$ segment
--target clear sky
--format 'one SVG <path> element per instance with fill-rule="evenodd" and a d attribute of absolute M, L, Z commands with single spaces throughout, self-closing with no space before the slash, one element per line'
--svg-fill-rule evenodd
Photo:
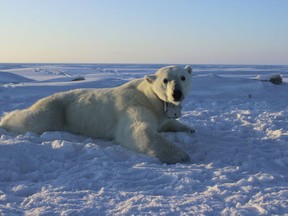
<path fill-rule="evenodd" d="M 139 63 L 222 64 L 288 64 L 288 0 L 167 0 L 0 0 L 0 63 L 18 62 L 25 63 L 35 62 L 72 63 Z"/>

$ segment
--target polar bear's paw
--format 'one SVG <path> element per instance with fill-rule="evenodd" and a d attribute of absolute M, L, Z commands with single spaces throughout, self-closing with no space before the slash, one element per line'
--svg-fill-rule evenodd
<path fill-rule="evenodd" d="M 167 164 L 171 164 L 182 163 L 190 161 L 190 156 L 180 149 L 177 148 L 176 150 L 175 148 L 173 152 L 171 152 L 163 154 L 159 157 L 160 161 Z"/>
<path fill-rule="evenodd" d="M 188 126 L 182 131 L 188 134 L 194 134 L 195 133 L 195 129 L 191 127 Z"/>

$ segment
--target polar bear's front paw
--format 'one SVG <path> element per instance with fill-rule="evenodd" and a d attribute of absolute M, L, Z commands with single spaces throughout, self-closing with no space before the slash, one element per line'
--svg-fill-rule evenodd
<path fill-rule="evenodd" d="M 160 161 L 167 164 L 171 164 L 182 163 L 190 161 L 190 156 L 183 151 L 179 149 L 179 150 L 172 152 L 168 154 L 164 155 L 158 159 L 162 160 Z"/>
<path fill-rule="evenodd" d="M 190 134 L 194 134 L 195 133 L 195 129 L 194 129 L 191 127 L 186 126 L 184 131 L 183 132 Z"/>
<path fill-rule="evenodd" d="M 181 163 L 187 162 L 190 161 L 190 156 L 184 152 L 183 151 L 179 151 L 181 152 L 177 152 L 175 155 L 177 156 L 175 157 L 176 161 L 177 161 Z"/>
<path fill-rule="evenodd" d="M 189 130 L 190 135 L 191 134 L 195 133 L 195 129 L 191 128 Z"/>

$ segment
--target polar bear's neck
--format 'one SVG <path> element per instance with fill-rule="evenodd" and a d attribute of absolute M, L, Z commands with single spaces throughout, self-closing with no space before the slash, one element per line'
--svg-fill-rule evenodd
<path fill-rule="evenodd" d="M 145 104 L 145 106 L 149 106 L 157 115 L 160 118 L 168 119 L 173 118 L 177 118 L 181 117 L 181 112 L 182 108 L 181 105 L 179 105 L 177 106 L 171 103 L 166 102 L 160 99 L 156 93 L 153 90 L 151 86 L 152 85 L 147 85 L 147 83 L 144 79 L 138 86 L 138 90 L 142 92 L 145 96 L 148 101 L 149 104 Z"/>
<path fill-rule="evenodd" d="M 164 105 L 164 101 L 161 100 L 153 90 L 151 86 L 147 84 L 145 80 L 143 80 L 138 86 L 138 90 L 140 91 L 144 94 L 146 98 L 149 102 L 149 106 L 151 106 L 157 115 L 158 117 L 165 118 Z"/>

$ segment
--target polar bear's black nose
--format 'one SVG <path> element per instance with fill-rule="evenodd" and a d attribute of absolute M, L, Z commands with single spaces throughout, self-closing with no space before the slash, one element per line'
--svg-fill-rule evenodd
<path fill-rule="evenodd" d="M 182 91 L 178 90 L 174 90 L 172 95 L 175 101 L 180 101 L 182 96 Z"/>

